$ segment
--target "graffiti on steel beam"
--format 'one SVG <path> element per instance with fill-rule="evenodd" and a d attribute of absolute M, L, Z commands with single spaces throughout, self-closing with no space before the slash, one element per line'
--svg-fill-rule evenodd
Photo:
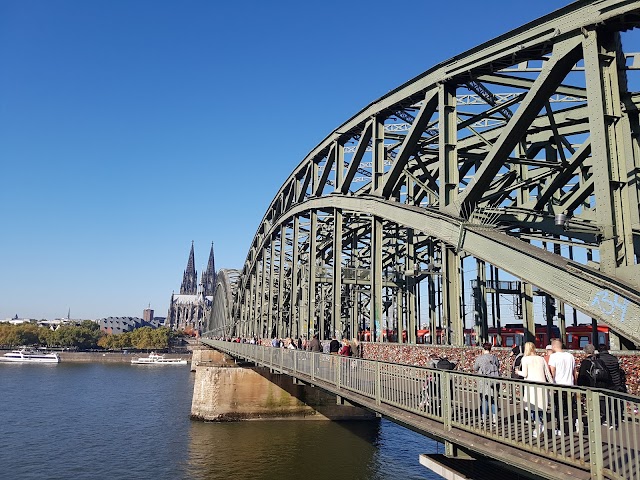
<path fill-rule="evenodd" d="M 629 300 L 617 294 L 615 294 L 607 290 L 601 290 L 595 294 L 590 305 L 599 309 L 601 313 L 612 318 L 618 317 L 620 322 L 624 323 L 629 304 Z M 615 315 L 617 311 L 619 311 L 619 315 Z"/>

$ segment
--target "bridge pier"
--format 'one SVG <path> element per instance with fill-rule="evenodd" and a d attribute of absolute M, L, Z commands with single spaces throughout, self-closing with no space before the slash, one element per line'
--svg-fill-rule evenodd
<path fill-rule="evenodd" d="M 191 419 L 210 421 L 273 420 L 277 419 L 314 420 L 372 420 L 376 418 L 374 413 L 352 405 L 333 395 L 312 386 L 295 383 L 290 376 L 270 372 L 267 368 L 256 367 L 252 364 L 242 365 L 235 362 L 232 357 L 213 350 L 194 350 L 192 367 L 195 371 L 194 389 L 191 412 Z"/>

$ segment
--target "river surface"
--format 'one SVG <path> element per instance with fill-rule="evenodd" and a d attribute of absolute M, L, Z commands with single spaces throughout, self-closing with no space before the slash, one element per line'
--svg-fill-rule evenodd
<path fill-rule="evenodd" d="M 217 424 L 196 422 L 189 419 L 194 374 L 186 366 L 135 366 L 124 364 L 60 364 L 53 365 L 0 364 L 0 477 L 23 480 L 86 479 L 152 479 L 189 480 L 242 479 L 261 480 L 302 478 L 306 480 L 349 479 L 434 479 L 441 478 L 420 465 L 418 459 L 419 453 L 442 452 L 442 447 L 429 439 L 384 420 L 371 422 L 271 421 Z"/>

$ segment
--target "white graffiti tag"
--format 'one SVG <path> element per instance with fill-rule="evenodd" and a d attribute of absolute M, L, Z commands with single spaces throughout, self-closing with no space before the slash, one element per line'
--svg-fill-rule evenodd
<path fill-rule="evenodd" d="M 591 307 L 596 306 L 602 313 L 611 317 L 615 315 L 616 309 L 620 309 L 620 314 L 619 321 L 624 323 L 627 310 L 630 301 L 616 294 L 613 294 L 605 289 L 596 293 L 591 303 Z"/>

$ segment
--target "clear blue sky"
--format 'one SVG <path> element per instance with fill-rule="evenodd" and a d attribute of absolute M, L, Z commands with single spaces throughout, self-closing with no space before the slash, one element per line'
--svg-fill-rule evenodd
<path fill-rule="evenodd" d="M 199 276 L 206 263 L 211 241 L 215 243 L 216 267 L 241 268 L 254 232 L 270 200 L 293 168 L 328 133 L 367 104 L 435 64 L 570 2 L 555 0 L 532 2 L 498 0 L 445 2 L 372 0 L 307 2 L 299 1 L 27 0 L 0 0 L 0 160 L 1 164 L 0 317 L 52 318 L 66 316 L 69 307 L 73 318 L 98 318 L 111 315 L 140 316 L 148 304 L 164 317 L 172 291 L 178 290 L 193 239 Z"/>

